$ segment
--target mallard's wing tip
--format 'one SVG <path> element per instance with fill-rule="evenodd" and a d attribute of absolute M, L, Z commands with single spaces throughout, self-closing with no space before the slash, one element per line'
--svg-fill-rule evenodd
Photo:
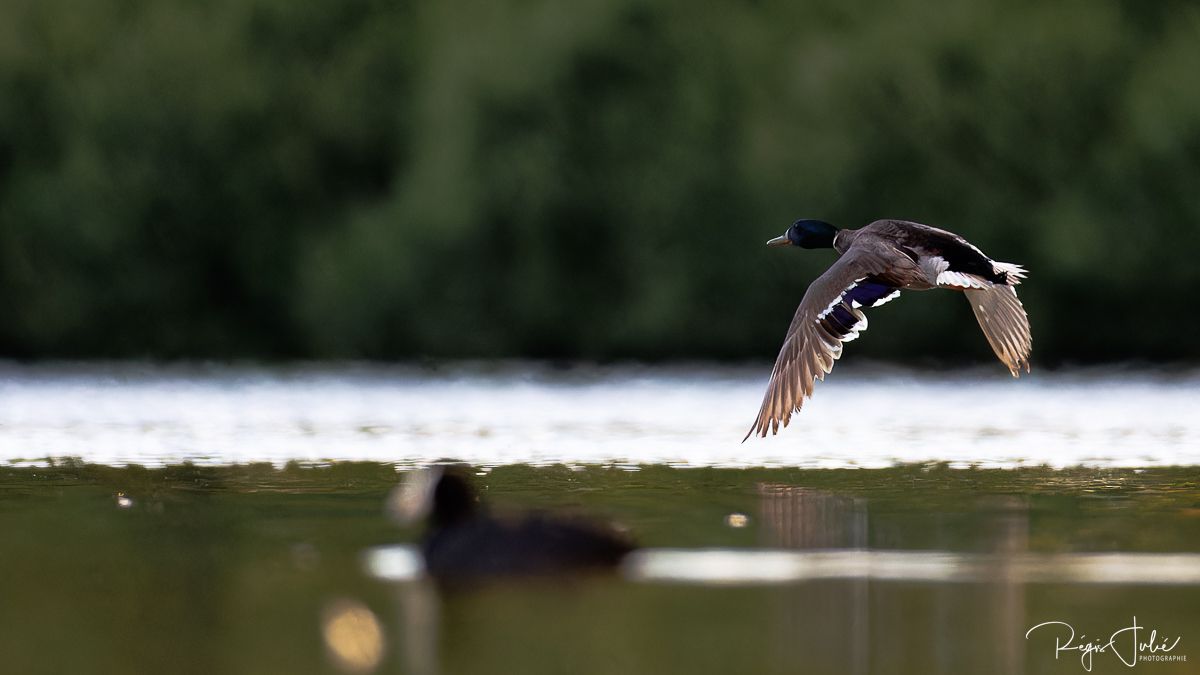
<path fill-rule="evenodd" d="M 1032 349 L 1032 336 L 1027 315 L 1013 287 L 998 284 L 986 289 L 965 289 L 964 293 L 974 312 L 983 333 L 996 356 L 1008 369 L 1014 378 L 1018 377 L 1022 368 L 1029 372 L 1029 359 Z"/>
<path fill-rule="evenodd" d="M 755 436 L 765 438 L 767 435 L 767 431 L 769 427 L 769 423 L 765 423 L 760 419 L 754 423 L 742 440 L 741 443 L 745 443 L 750 437 Z"/>

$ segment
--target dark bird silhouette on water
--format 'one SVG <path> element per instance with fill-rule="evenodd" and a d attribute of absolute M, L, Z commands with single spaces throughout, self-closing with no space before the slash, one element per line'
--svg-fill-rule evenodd
<path fill-rule="evenodd" d="M 786 427 L 793 413 L 798 412 L 805 398 L 811 397 L 816 379 L 823 380 L 841 354 L 843 344 L 856 338 L 868 325 L 863 309 L 877 307 L 897 297 L 901 291 L 940 288 L 964 292 L 991 348 L 1015 378 L 1023 368 L 1028 373 L 1032 341 L 1029 321 L 1014 289 L 1027 274 L 1020 265 L 994 261 L 959 235 L 919 223 L 895 220 L 878 220 L 858 230 L 840 229 L 820 220 L 799 220 L 792 224 L 784 235 L 766 242 L 770 246 L 797 246 L 808 249 L 833 248 L 841 257 L 808 287 L 794 316 L 773 369 L 757 419 L 747 435 L 777 433 L 781 424 Z"/>
<path fill-rule="evenodd" d="M 428 495 L 410 495 L 401 499 L 427 501 L 428 519 L 421 546 L 427 573 L 440 582 L 480 581 L 490 578 L 556 576 L 614 569 L 635 546 L 630 537 L 611 525 L 579 517 L 557 516 L 542 512 L 533 512 L 505 517 L 492 515 L 481 502 L 464 468 L 457 466 L 438 466 L 417 480 L 416 492 L 432 492 Z"/>

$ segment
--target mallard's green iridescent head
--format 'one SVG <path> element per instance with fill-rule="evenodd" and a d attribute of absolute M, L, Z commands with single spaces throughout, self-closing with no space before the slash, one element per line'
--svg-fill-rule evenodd
<path fill-rule="evenodd" d="M 793 245 L 808 249 L 825 248 L 832 248 L 834 239 L 839 229 L 824 221 L 809 219 L 801 219 L 794 222 L 782 236 L 769 240 L 766 245 L 773 246 L 780 246 Z"/>

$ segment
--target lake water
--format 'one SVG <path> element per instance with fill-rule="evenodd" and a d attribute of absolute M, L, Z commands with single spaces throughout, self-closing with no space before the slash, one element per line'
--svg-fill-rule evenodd
<path fill-rule="evenodd" d="M 933 375 L 849 368 L 837 373 L 778 437 L 740 442 L 757 408 L 766 368 L 552 368 L 521 363 L 425 369 L 363 366 L 260 368 L 61 365 L 0 368 L 0 672 L 25 673 L 656 673 L 1085 673 L 1142 671 L 1159 675 L 1197 672 L 1200 653 L 1200 424 L 1190 412 L 1200 403 L 1200 379 L 1193 374 L 1041 374 L 1015 381 L 991 372 Z M 422 576 L 414 546 L 421 529 L 390 521 L 385 507 L 396 488 L 421 465 L 448 456 L 477 464 L 474 478 L 485 500 L 502 514 L 537 509 L 586 515 L 623 524 L 643 547 L 610 576 L 492 584 L 455 592 L 439 589 Z M 1054 649 L 1074 629 L 1076 646 L 1117 637 L 1105 652 Z"/>
<path fill-rule="evenodd" d="M 415 464 L 451 457 L 478 464 L 538 463 L 664 463 L 681 466 L 883 467 L 903 462 L 947 461 L 957 466 L 1157 466 L 1200 465 L 1200 374 L 1097 373 L 1035 374 L 1016 380 L 996 368 L 967 374 L 925 375 L 906 371 L 839 367 L 779 436 L 741 442 L 758 410 L 769 368 L 549 368 L 530 364 L 484 365 L 424 369 L 370 366 L 259 368 L 159 368 L 128 366 L 3 367 L 0 371 L 0 463 L 70 456 L 97 463 L 157 466 L 185 460 L 211 464 L 259 462 L 362 460 Z"/>

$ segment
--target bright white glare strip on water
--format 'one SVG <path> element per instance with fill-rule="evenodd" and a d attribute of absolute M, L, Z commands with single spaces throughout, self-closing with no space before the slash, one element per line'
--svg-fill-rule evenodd
<path fill-rule="evenodd" d="M 370 548 L 364 558 L 367 571 L 376 578 L 389 581 L 405 581 L 414 580 L 424 575 L 424 560 L 418 549 L 412 546 L 400 545 Z"/>
<path fill-rule="evenodd" d="M 645 549 L 631 554 L 625 565 L 626 576 L 635 580 L 711 584 L 746 584 L 827 579 L 870 579 L 883 581 L 958 582 L 1012 581 L 1031 583 L 1200 584 L 1200 554 L 1109 553 L 996 555 L 937 551 L 830 550 L 826 551 Z"/>
<path fill-rule="evenodd" d="M 841 365 L 780 435 L 741 442 L 758 409 L 770 368 L 584 367 L 562 371 L 535 364 L 455 366 L 434 370 L 356 364 L 265 369 L 226 367 L 162 368 L 134 365 L 0 366 L 0 462 L 39 462 L 48 457 L 75 457 L 94 463 L 158 465 L 190 461 L 204 464 L 314 462 L 362 460 L 414 465 L 450 458 L 482 465 L 571 463 L 667 463 L 684 466 L 882 467 L 904 462 L 948 461 L 955 466 L 1015 467 L 1028 465 L 1123 467 L 1200 465 L 1200 373 L 1164 377 L 1135 371 L 1112 374 L 1034 374 L 1015 380 L 999 367 L 965 374 L 933 375 Z"/>
<path fill-rule="evenodd" d="M 641 549 L 629 555 L 622 566 L 623 575 L 632 581 L 711 585 L 754 585 L 837 579 L 868 579 L 880 581 L 941 582 L 1093 583 L 1136 585 L 1200 585 L 1200 554 L 1114 553 L 1048 554 L 1025 553 L 1006 556 L 938 551 L 823 550 L 813 551 L 746 549 Z M 414 581 L 425 573 L 420 552 L 413 546 L 399 545 L 368 549 L 364 561 L 368 573 L 381 580 L 393 582 Z"/>

